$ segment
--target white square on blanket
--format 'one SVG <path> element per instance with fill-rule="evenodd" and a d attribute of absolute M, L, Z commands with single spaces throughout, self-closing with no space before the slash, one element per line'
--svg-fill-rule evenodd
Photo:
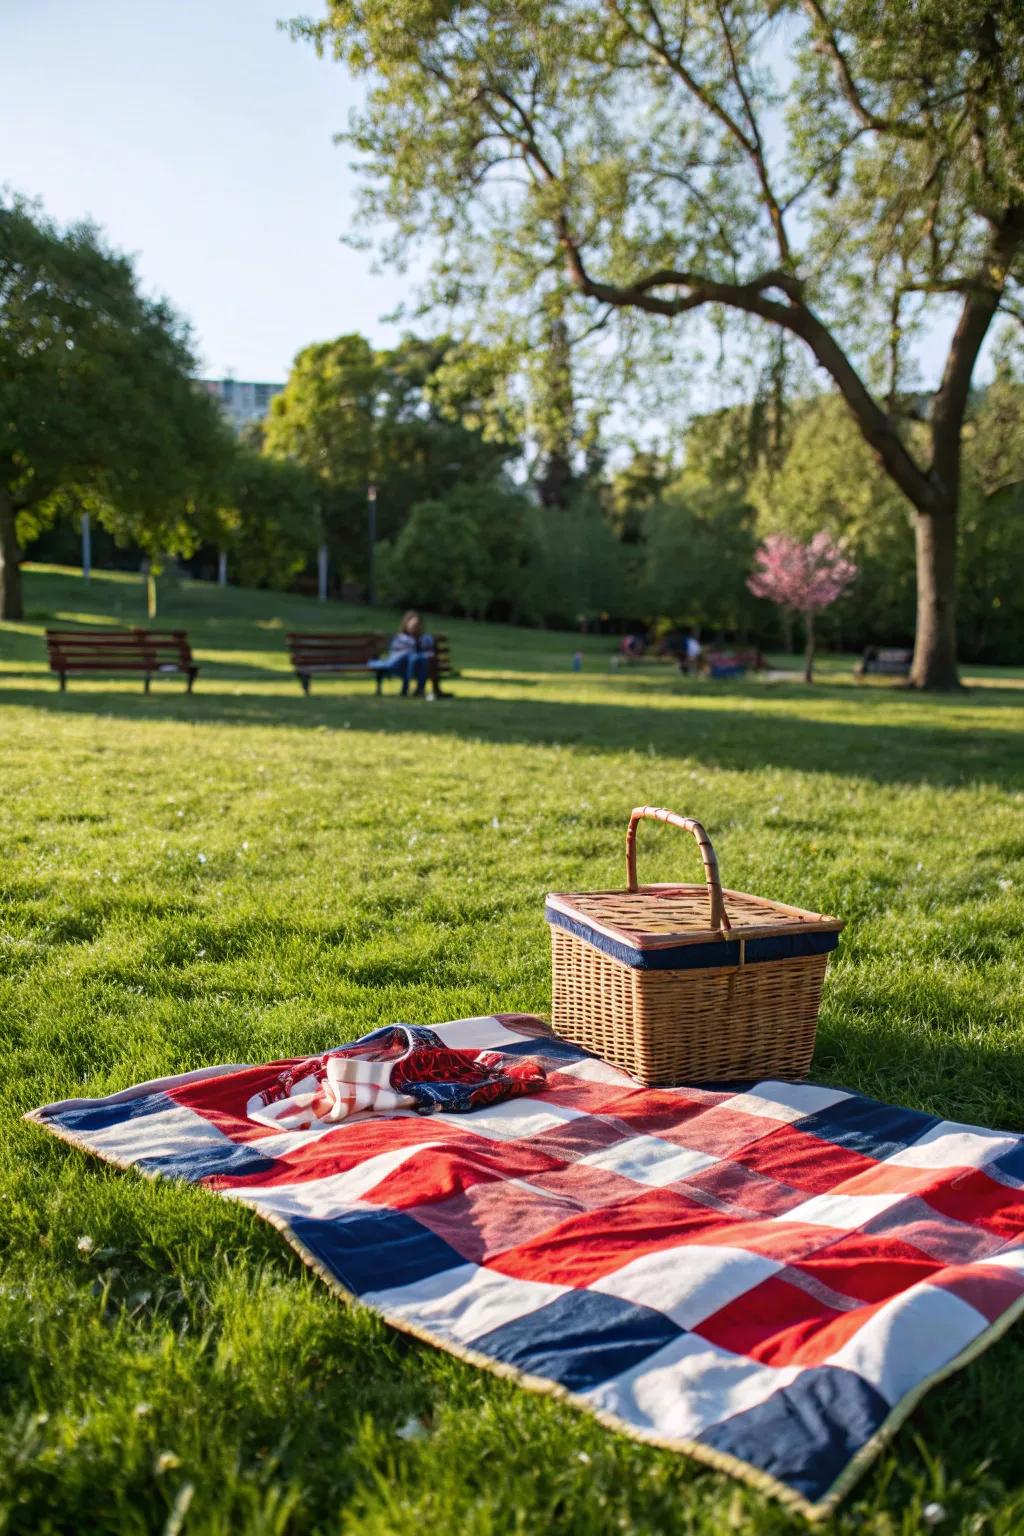
<path fill-rule="evenodd" d="M 1020 1144 L 1020 1137 L 959 1123 L 943 1121 L 936 1125 L 917 1141 L 887 1158 L 885 1163 L 900 1166 L 939 1169 L 961 1167 L 981 1167 L 999 1156 L 1014 1151 Z"/>
<path fill-rule="evenodd" d="M 538 1310 L 565 1293 L 570 1287 L 515 1278 L 487 1268 L 467 1264 L 402 1287 L 365 1293 L 360 1298 L 363 1303 L 378 1307 L 387 1316 L 411 1323 L 432 1333 L 469 1344 L 493 1330 Z"/>
<path fill-rule="evenodd" d="M 582 1057 L 577 1060 L 566 1060 L 558 1065 L 559 1076 L 569 1076 L 588 1082 L 613 1086 L 620 1086 L 630 1092 L 643 1092 L 638 1083 L 623 1071 L 599 1059 L 588 1057 Z"/>
<path fill-rule="evenodd" d="M 681 1327 L 691 1329 L 780 1270 L 783 1266 L 770 1259 L 737 1246 L 688 1243 L 642 1255 L 621 1268 L 592 1282 L 590 1289 L 660 1311 Z"/>
<path fill-rule="evenodd" d="M 856 1333 L 828 1358 L 826 1364 L 851 1369 L 876 1388 L 893 1406 L 912 1389 L 921 1385 L 956 1357 L 988 1327 L 987 1320 L 974 1307 L 949 1291 L 923 1282 L 906 1290 L 866 1319 Z"/>
<path fill-rule="evenodd" d="M 637 1183 L 655 1187 L 663 1187 L 714 1164 L 719 1158 L 677 1146 L 653 1136 L 638 1135 L 611 1144 L 581 1158 L 580 1164 L 616 1173 Z"/>
<path fill-rule="evenodd" d="M 436 1112 L 432 1117 L 433 1121 L 456 1125 L 462 1130 L 497 1140 L 510 1140 L 527 1139 L 551 1130 L 573 1119 L 584 1117 L 584 1112 L 556 1102 L 525 1096 L 475 1110 L 470 1113 Z"/>
<path fill-rule="evenodd" d="M 775 1219 L 788 1223 L 796 1222 L 848 1231 L 857 1230 L 909 1196 L 903 1191 L 881 1194 L 851 1195 L 839 1193 L 827 1193 L 815 1196 L 799 1205 L 788 1209 Z"/>
<path fill-rule="evenodd" d="M 85 1145 L 114 1160 L 130 1161 L 155 1159 L 162 1157 L 183 1157 L 203 1146 L 232 1146 L 230 1139 L 210 1121 L 199 1116 L 190 1108 L 172 1103 L 166 1110 L 113 1124 L 101 1129 L 76 1131 L 76 1137 Z"/>
<path fill-rule="evenodd" d="M 990 1256 L 986 1257 L 984 1261 L 986 1268 L 993 1266 L 1004 1268 L 1019 1274 L 1024 1273 L 1024 1245 L 1015 1245 L 1002 1249 Z"/>
<path fill-rule="evenodd" d="M 694 1334 L 683 1334 L 634 1368 L 603 1383 L 582 1395 L 593 1408 L 616 1415 L 628 1424 L 671 1438 L 693 1439 L 713 1425 L 755 1407 L 802 1374 L 802 1367 L 768 1367 L 719 1348 Z"/>
<path fill-rule="evenodd" d="M 720 1107 L 725 1110 L 764 1117 L 790 1123 L 828 1108 L 841 1101 L 851 1097 L 849 1093 L 812 1084 L 766 1080 L 758 1083 L 752 1091 L 736 1094 L 724 1100 Z"/>
<path fill-rule="evenodd" d="M 514 1027 L 503 1023 L 493 1016 L 481 1016 L 472 1018 L 429 1026 L 449 1048 L 458 1049 L 499 1050 L 532 1038 L 529 1034 L 517 1032 Z"/>

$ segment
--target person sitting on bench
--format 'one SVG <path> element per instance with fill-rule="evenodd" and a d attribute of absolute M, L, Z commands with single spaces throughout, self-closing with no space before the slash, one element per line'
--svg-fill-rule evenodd
<path fill-rule="evenodd" d="M 425 697 L 428 678 L 432 684 L 434 696 L 438 698 L 451 697 L 441 688 L 439 662 L 432 635 L 423 633 L 421 618 L 417 612 L 411 610 L 403 616 L 399 630 L 392 640 L 387 658 L 376 666 L 387 675 L 402 678 L 402 696 L 408 696 L 410 680 L 416 680 L 415 697 Z"/>

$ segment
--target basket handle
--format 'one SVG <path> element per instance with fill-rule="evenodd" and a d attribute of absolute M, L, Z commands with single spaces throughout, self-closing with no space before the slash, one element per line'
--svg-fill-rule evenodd
<path fill-rule="evenodd" d="M 667 809 L 644 806 L 632 810 L 626 837 L 626 867 L 628 892 L 636 892 L 638 888 L 636 865 L 636 836 L 638 822 L 643 819 L 657 820 L 690 832 L 697 842 L 703 861 L 711 908 L 711 928 L 728 932 L 731 926 L 725 907 L 716 854 L 709 837 L 701 823 L 691 818 L 682 817 Z"/>

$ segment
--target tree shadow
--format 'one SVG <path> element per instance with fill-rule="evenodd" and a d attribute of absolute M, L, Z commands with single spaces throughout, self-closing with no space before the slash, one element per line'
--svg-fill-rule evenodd
<path fill-rule="evenodd" d="M 895 723 L 878 721 L 877 710 L 865 709 L 856 721 L 820 719 L 773 709 L 756 688 L 734 695 L 737 707 L 706 707 L 704 696 L 679 692 L 674 707 L 577 699 L 547 700 L 459 695 L 448 702 L 403 698 L 393 689 L 376 698 L 370 685 L 327 685 L 311 695 L 256 692 L 243 695 L 203 691 L 201 674 L 194 696 L 186 696 L 177 680 L 156 684 L 148 697 L 140 691 L 58 691 L 56 685 L 12 688 L 0 692 L 0 704 L 29 706 L 54 715 L 206 723 L 236 727 L 311 730 L 358 729 L 500 744 L 582 747 L 595 752 L 622 753 L 633 749 L 738 771 L 770 767 L 861 779 L 881 784 L 924 783 L 950 787 L 976 782 L 1019 791 L 1023 780 L 1020 725 L 965 727 L 958 710 L 945 725 L 935 723 L 934 700 L 926 720 Z M 806 693 L 795 689 L 792 696 L 806 700 Z M 756 696 L 762 710 L 748 707 Z M 281 678 L 267 673 L 268 684 Z"/>
<path fill-rule="evenodd" d="M 819 1027 L 810 1080 L 967 1124 L 1024 1134 L 1024 1059 L 1016 1032 L 1006 1030 L 995 1015 L 979 1028 L 977 1004 L 966 1003 L 955 980 L 947 985 L 937 976 L 930 978 L 926 1006 L 929 1023 L 911 1020 L 908 1028 L 878 1028 L 869 1011 L 853 1030 L 849 1010 L 843 1010 L 834 1025 L 825 1013 Z"/>

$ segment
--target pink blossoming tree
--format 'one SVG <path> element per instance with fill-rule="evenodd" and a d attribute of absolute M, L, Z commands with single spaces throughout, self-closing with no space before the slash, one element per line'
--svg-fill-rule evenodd
<path fill-rule="evenodd" d="M 805 682 L 812 683 L 815 648 L 815 616 L 845 593 L 857 575 L 857 566 L 844 555 L 841 545 L 826 531 L 822 530 L 815 534 L 807 544 L 782 532 L 767 536 L 755 553 L 756 571 L 748 578 L 747 587 L 756 596 L 764 598 L 787 611 L 802 616 L 806 632 Z"/>

